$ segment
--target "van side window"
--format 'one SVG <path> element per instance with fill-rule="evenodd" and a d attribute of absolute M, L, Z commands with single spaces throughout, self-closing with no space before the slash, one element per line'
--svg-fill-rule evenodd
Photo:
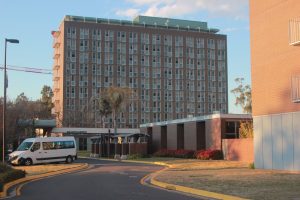
<path fill-rule="evenodd" d="M 57 141 L 55 142 L 43 142 L 43 149 L 46 150 L 64 149 L 76 148 L 75 147 L 74 141 Z"/>
<path fill-rule="evenodd" d="M 33 152 L 39 150 L 40 148 L 40 142 L 37 142 L 33 144 L 32 149 Z"/>
<path fill-rule="evenodd" d="M 71 148 L 75 148 L 74 141 L 64 141 L 64 148 L 66 149 Z"/>
<path fill-rule="evenodd" d="M 43 142 L 42 145 L 44 150 L 49 150 L 54 149 L 53 144 L 53 142 Z"/>

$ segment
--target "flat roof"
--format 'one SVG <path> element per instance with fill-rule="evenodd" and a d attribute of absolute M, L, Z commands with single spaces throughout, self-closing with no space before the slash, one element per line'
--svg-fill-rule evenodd
<path fill-rule="evenodd" d="M 219 114 L 204 115 L 204 116 L 191 117 L 180 119 L 166 121 L 160 122 L 150 123 L 142 124 L 141 123 L 140 128 L 147 127 L 159 126 L 163 126 L 171 124 L 176 124 L 189 122 L 200 121 L 204 121 L 217 118 L 236 119 L 252 119 L 252 115 L 250 114 L 221 114 L 217 113 Z"/>
<path fill-rule="evenodd" d="M 213 28 L 208 28 L 207 22 L 195 21 L 191 20 L 187 20 L 168 18 L 155 17 L 143 16 L 140 15 L 136 17 L 131 21 L 127 20 L 114 19 L 102 18 L 89 17 L 79 16 L 67 15 L 64 17 L 64 21 L 84 22 L 91 23 L 110 24 L 117 25 L 134 26 L 145 27 L 158 28 L 169 29 L 184 30 L 191 31 L 204 32 L 215 33 L 219 32 L 219 29 Z"/>
<path fill-rule="evenodd" d="M 52 133 L 64 133 L 81 134 L 107 134 L 109 129 L 111 134 L 115 133 L 113 128 L 75 128 L 63 127 L 61 128 L 53 128 L 51 132 Z M 132 129 L 120 128 L 118 129 L 117 130 L 117 134 L 127 134 L 125 133 L 135 134 L 140 133 L 140 129 Z"/>

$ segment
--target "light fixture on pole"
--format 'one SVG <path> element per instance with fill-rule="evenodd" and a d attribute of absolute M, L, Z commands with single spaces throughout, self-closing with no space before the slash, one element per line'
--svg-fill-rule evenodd
<path fill-rule="evenodd" d="M 2 161 L 4 164 L 5 160 L 5 143 L 6 125 L 6 93 L 8 80 L 7 78 L 6 63 L 7 47 L 7 43 L 19 43 L 19 40 L 15 39 L 5 39 L 5 47 L 4 64 L 4 91 L 3 108 L 3 123 L 2 140 Z"/>

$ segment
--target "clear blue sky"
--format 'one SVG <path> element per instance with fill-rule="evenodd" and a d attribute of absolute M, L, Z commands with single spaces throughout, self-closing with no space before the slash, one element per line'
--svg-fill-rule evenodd
<path fill-rule="evenodd" d="M 228 38 L 228 75 L 229 91 L 235 86 L 234 79 L 237 77 L 244 77 L 246 83 L 250 83 L 250 58 L 249 35 L 248 0 L 53 0 L 49 1 L 33 0 L 0 0 L 0 50 L 0 66 L 3 66 L 4 60 L 4 38 L 16 38 L 20 40 L 20 44 L 8 44 L 7 64 L 24 67 L 31 67 L 48 69 L 52 69 L 53 55 L 51 30 L 56 30 L 65 15 L 73 15 L 119 19 L 130 19 L 137 14 L 195 20 L 208 22 L 209 27 L 219 28 L 221 34 L 226 34 Z M 22 92 L 31 99 L 34 100 L 40 97 L 40 92 L 43 85 L 48 85 L 52 86 L 52 76 L 48 75 L 28 73 L 22 72 L 8 71 L 9 84 L 8 91 L 8 98 L 13 99 Z M 242 112 L 234 104 L 234 96 L 229 93 L 229 111 L 233 113 Z M 3 96 L 3 70 L 0 70 L 0 96 Z"/>

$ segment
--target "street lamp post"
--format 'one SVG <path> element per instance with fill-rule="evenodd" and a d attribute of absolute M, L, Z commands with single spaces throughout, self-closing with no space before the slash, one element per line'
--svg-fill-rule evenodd
<path fill-rule="evenodd" d="M 5 160 L 5 142 L 6 124 L 6 98 L 7 82 L 7 78 L 6 63 L 7 45 L 7 43 L 19 43 L 19 40 L 15 39 L 5 39 L 5 47 L 4 64 L 4 91 L 3 108 L 3 124 L 2 141 L 2 161 L 4 164 Z"/>

